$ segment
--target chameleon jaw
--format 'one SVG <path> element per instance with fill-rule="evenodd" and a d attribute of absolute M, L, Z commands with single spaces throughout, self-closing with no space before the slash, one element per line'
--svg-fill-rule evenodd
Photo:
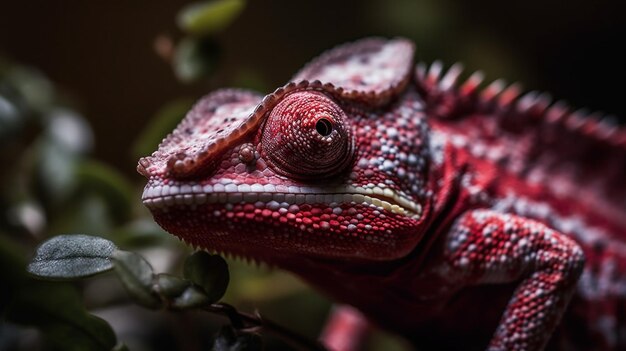
<path fill-rule="evenodd" d="M 142 196 L 142 200 L 145 206 L 154 211 L 166 211 L 170 208 L 175 207 L 188 206 L 193 209 L 199 206 L 207 204 L 222 204 L 226 206 L 245 203 L 274 210 L 282 208 L 287 208 L 291 205 L 311 204 L 320 204 L 334 207 L 340 204 L 357 204 L 376 207 L 386 211 L 415 219 L 420 219 L 422 211 L 421 205 L 399 194 L 387 187 L 376 186 L 371 183 L 364 187 L 347 186 L 327 187 L 287 186 L 276 186 L 269 184 L 242 184 L 226 183 L 223 179 L 221 183 L 204 185 L 194 182 L 170 182 L 164 185 L 146 185 Z"/>

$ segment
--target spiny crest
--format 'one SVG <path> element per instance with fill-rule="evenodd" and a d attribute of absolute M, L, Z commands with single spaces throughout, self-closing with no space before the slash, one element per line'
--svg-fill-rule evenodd
<path fill-rule="evenodd" d="M 416 81 L 418 88 L 423 95 L 432 114 L 440 118 L 451 119 L 461 118 L 468 113 L 475 113 L 491 114 L 503 123 L 512 118 L 524 119 L 533 124 L 538 123 L 550 128 L 559 127 L 564 131 L 574 133 L 590 139 L 599 141 L 626 149 L 626 130 L 617 126 L 613 116 L 604 116 L 600 113 L 590 113 L 583 109 L 573 110 L 562 101 L 553 102 L 549 94 L 531 91 L 523 95 L 521 87 L 517 82 L 508 86 L 503 80 L 499 79 L 494 81 L 484 88 L 479 90 L 485 76 L 479 70 L 463 82 L 458 81 L 463 69 L 461 64 L 457 63 L 453 65 L 444 73 L 441 61 L 436 61 L 429 67 L 422 63 L 418 64 L 416 70 Z M 523 123 L 526 121 L 518 121 L 515 123 Z"/>
<path fill-rule="evenodd" d="M 455 64 L 444 74 L 441 62 L 435 62 L 429 67 L 420 63 L 416 70 L 416 84 L 426 104 L 426 109 L 432 124 L 442 129 L 444 134 L 455 140 L 455 145 L 466 150 L 476 157 L 489 160 L 510 172 L 534 184 L 542 184 L 559 196 L 566 196 L 576 193 L 585 193 L 585 201 L 613 217 L 619 224 L 624 222 L 621 210 L 626 206 L 626 190 L 623 185 L 626 174 L 626 130 L 611 123 L 611 116 L 604 117 L 599 113 L 588 113 L 585 109 L 573 110 L 560 100 L 552 104 L 550 95 L 533 91 L 521 95 L 522 88 L 517 84 L 508 85 L 499 79 L 481 89 L 482 73 L 476 73 L 464 82 L 459 81 L 462 66 Z"/>

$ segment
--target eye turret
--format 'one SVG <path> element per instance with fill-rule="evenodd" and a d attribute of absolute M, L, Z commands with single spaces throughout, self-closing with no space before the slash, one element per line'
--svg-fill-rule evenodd
<path fill-rule="evenodd" d="M 345 113 L 335 102 L 322 93 L 311 91 L 293 93 L 287 96 L 275 106 L 269 115 L 262 133 L 261 143 L 263 155 L 273 169 L 279 173 L 290 177 L 303 179 L 310 178 L 329 177 L 339 173 L 353 160 L 353 143 L 352 134 Z"/>

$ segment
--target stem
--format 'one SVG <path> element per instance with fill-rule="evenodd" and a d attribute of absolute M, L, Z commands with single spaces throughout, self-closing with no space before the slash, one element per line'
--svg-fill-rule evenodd
<path fill-rule="evenodd" d="M 311 350 L 328 351 L 321 343 L 309 339 L 303 336 L 283 327 L 272 321 L 261 317 L 259 314 L 253 315 L 239 311 L 232 306 L 224 303 L 215 303 L 203 308 L 205 310 L 212 313 L 220 314 L 227 317 L 230 321 L 232 326 L 237 329 L 246 329 L 257 328 L 262 330 L 283 340 L 296 349 L 309 351 Z"/>

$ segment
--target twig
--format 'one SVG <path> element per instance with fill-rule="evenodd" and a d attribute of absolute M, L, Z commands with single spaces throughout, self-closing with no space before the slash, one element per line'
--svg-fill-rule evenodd
<path fill-rule="evenodd" d="M 223 303 L 216 303 L 205 307 L 204 310 L 213 313 L 220 314 L 227 317 L 230 321 L 232 326 L 236 329 L 260 329 L 283 340 L 296 349 L 309 351 L 311 350 L 328 351 L 321 343 L 314 341 L 283 327 L 272 321 L 262 317 L 258 312 L 254 315 L 238 311 L 237 309 L 230 305 Z"/>

